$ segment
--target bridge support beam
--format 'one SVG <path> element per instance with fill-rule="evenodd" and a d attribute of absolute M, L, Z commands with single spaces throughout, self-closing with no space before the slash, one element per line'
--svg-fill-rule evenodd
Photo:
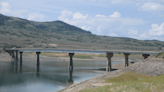
<path fill-rule="evenodd" d="M 18 61 L 18 50 L 15 50 L 16 54 L 16 61 Z"/>
<path fill-rule="evenodd" d="M 20 54 L 20 72 L 22 72 L 22 60 L 23 62 L 22 57 L 23 52 L 19 52 Z"/>
<path fill-rule="evenodd" d="M 9 50 L 9 55 L 12 56 L 12 52 L 13 51 Z"/>
<path fill-rule="evenodd" d="M 20 65 L 22 65 L 22 53 L 24 52 L 19 52 L 20 54 Z"/>
<path fill-rule="evenodd" d="M 70 58 L 70 60 L 68 66 L 69 70 L 73 70 L 73 57 L 74 53 L 70 53 L 68 54 Z"/>
<path fill-rule="evenodd" d="M 11 51 L 12 55 L 11 53 L 13 59 L 15 60 L 15 56 L 14 51 Z"/>
<path fill-rule="evenodd" d="M 128 57 L 130 54 L 128 53 L 124 53 L 125 57 L 125 66 L 123 67 L 125 67 L 129 66 Z"/>
<path fill-rule="evenodd" d="M 42 52 L 36 52 L 37 56 L 37 64 L 36 62 L 37 68 L 37 72 L 39 72 L 39 67 L 40 63 L 39 54 Z"/>
<path fill-rule="evenodd" d="M 41 64 L 40 63 L 39 56 L 40 52 L 36 52 L 37 56 L 37 63 L 36 64 L 37 66 Z"/>
<path fill-rule="evenodd" d="M 111 63 L 111 58 L 113 57 L 113 53 L 106 53 L 106 56 L 108 60 L 107 59 L 107 63 L 106 72 L 107 72 L 112 70 Z"/>
<path fill-rule="evenodd" d="M 151 55 L 147 54 L 142 54 L 142 55 L 144 58 L 145 59 Z"/>

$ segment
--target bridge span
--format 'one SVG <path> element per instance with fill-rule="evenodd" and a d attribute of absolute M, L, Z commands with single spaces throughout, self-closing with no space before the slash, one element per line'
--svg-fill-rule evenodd
<path fill-rule="evenodd" d="M 40 53 L 45 52 L 61 52 L 68 53 L 68 54 L 70 58 L 70 62 L 69 60 L 68 66 L 69 70 L 73 70 L 73 59 L 74 53 L 83 53 L 98 54 L 106 54 L 107 59 L 107 63 L 106 72 L 110 71 L 112 70 L 111 59 L 113 56 L 113 54 L 124 54 L 125 58 L 124 68 L 125 67 L 129 66 L 128 60 L 128 56 L 131 54 L 141 54 L 144 58 L 145 59 L 151 55 L 156 55 L 159 53 L 143 52 L 139 52 L 135 51 L 137 52 L 133 51 L 132 52 L 120 51 L 98 51 L 82 50 L 68 50 L 52 49 L 6 49 L 5 51 L 9 53 L 17 62 L 20 61 L 20 65 L 22 65 L 23 60 L 22 56 L 23 52 L 36 52 L 37 58 L 36 63 L 37 61 L 36 66 L 37 64 L 37 70 L 39 70 L 40 60 L 39 60 L 40 58 L 39 57 Z M 20 59 L 18 59 L 18 51 L 20 55 Z"/>

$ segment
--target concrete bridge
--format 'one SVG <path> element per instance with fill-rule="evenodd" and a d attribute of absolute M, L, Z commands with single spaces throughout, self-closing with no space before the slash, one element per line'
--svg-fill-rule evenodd
<path fill-rule="evenodd" d="M 106 54 L 107 59 L 107 63 L 106 72 L 110 71 L 112 70 L 111 59 L 115 53 L 118 54 L 124 54 L 125 58 L 124 68 L 125 67 L 129 66 L 128 60 L 128 56 L 131 54 L 141 54 L 144 58 L 145 59 L 151 55 L 157 55 L 158 53 L 141 52 L 133 52 L 117 51 L 91 51 L 87 50 L 89 51 L 85 50 L 67 50 L 51 49 L 6 49 L 5 51 L 9 53 L 11 56 L 16 62 L 20 61 L 20 66 L 22 66 L 22 62 L 23 62 L 22 56 L 23 52 L 36 52 L 37 58 L 36 62 L 37 68 L 37 72 L 39 72 L 40 59 L 39 56 L 41 52 L 63 52 L 68 53 L 68 54 L 70 58 L 70 60 L 68 64 L 68 69 L 71 71 L 73 71 L 73 59 L 74 53 L 84 53 L 99 54 Z M 18 51 L 20 55 L 20 59 L 18 59 Z"/>

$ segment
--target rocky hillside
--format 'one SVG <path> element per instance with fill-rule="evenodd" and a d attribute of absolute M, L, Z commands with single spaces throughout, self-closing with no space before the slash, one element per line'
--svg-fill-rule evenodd
<path fill-rule="evenodd" d="M 157 50 L 159 45 L 163 47 L 164 47 L 164 42 L 155 40 L 144 41 L 130 38 L 116 37 L 102 36 L 94 35 L 90 32 L 74 26 L 68 24 L 61 21 L 41 22 L 37 22 L 31 21 L 24 19 L 7 16 L 0 14 L 0 46 L 1 48 L 5 47 L 9 47 L 36 48 L 55 48 L 60 49 L 64 48 L 73 49 L 82 49 L 101 50 L 118 49 L 139 50 Z"/>

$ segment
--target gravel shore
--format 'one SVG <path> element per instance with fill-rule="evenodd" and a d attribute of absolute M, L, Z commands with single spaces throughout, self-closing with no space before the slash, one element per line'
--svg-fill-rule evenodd
<path fill-rule="evenodd" d="M 164 60 L 155 60 L 151 58 L 148 58 L 148 59 L 135 63 L 135 64 L 123 69 L 124 71 L 128 71 L 135 72 L 145 75 L 156 76 L 163 75 L 164 73 Z"/>
<path fill-rule="evenodd" d="M 77 92 L 83 89 L 98 87 L 100 86 L 111 85 L 110 83 L 104 83 L 103 80 L 105 78 L 109 78 L 121 75 L 122 74 L 125 72 L 135 72 L 145 75 L 155 76 L 159 76 L 164 74 L 164 60 L 155 60 L 151 58 L 149 58 L 138 62 L 134 64 L 119 70 L 113 71 L 106 73 L 105 73 L 101 75 L 90 79 L 76 84 L 74 84 L 60 91 L 61 92 Z M 118 64 L 111 66 L 116 68 L 121 66 L 122 68 L 123 64 Z"/>

